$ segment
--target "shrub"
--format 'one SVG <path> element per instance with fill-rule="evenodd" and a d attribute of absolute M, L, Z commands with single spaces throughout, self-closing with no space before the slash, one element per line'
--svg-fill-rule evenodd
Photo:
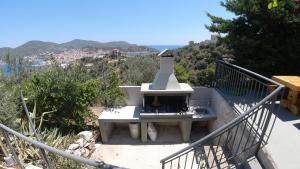
<path fill-rule="evenodd" d="M 119 86 L 121 85 L 121 81 L 116 71 L 113 70 L 109 76 L 108 78 L 108 82 L 102 81 L 100 98 L 101 102 L 104 106 L 109 107 L 121 105 L 124 103 L 124 99 L 125 95 Z"/>
<path fill-rule="evenodd" d="M 13 93 L 13 92 L 2 86 L 0 86 L 0 122 L 5 125 L 9 127 L 14 129 L 18 129 L 19 128 L 17 123 L 16 120 L 19 114 L 18 108 L 17 99 Z"/>
<path fill-rule="evenodd" d="M 52 125 L 56 126 L 58 125 L 68 127 L 74 125 L 78 126 L 78 129 L 86 127 L 85 120 L 87 118 L 92 118 L 92 113 L 88 110 L 88 106 L 95 100 L 99 92 L 98 88 L 100 83 L 96 80 L 91 80 L 81 81 L 75 78 L 60 68 L 54 67 L 50 71 L 37 73 L 29 80 L 25 84 L 24 91 L 25 89 L 25 96 L 28 97 L 28 106 L 33 107 L 35 100 L 37 104 L 37 116 L 41 116 L 40 112 L 56 111 L 48 115 L 46 125 Z"/>

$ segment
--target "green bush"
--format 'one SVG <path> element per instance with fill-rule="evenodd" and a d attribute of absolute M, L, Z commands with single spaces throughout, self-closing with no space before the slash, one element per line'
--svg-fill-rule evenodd
<path fill-rule="evenodd" d="M 107 81 L 109 82 L 103 81 L 102 80 L 100 99 L 102 104 L 107 107 L 110 107 L 122 105 L 124 103 L 124 99 L 125 95 L 119 86 L 121 85 L 121 81 L 116 71 L 114 69 L 108 77 L 107 76 Z"/>
<path fill-rule="evenodd" d="M 122 77 L 125 85 L 140 85 L 143 83 L 147 83 L 152 82 L 155 76 L 155 75 L 159 68 L 159 62 L 152 57 L 133 57 L 131 58 L 126 58 L 126 61 L 121 65 Z"/>
<path fill-rule="evenodd" d="M 29 97 L 27 103 L 29 107 L 33 107 L 35 100 L 37 104 L 37 116 L 41 116 L 40 112 L 55 111 L 55 112 L 48 115 L 47 119 L 48 121 L 44 124 L 58 126 L 56 125 L 64 126 L 68 126 L 75 125 L 79 128 L 86 128 L 85 119 L 92 117 L 92 113 L 88 110 L 88 106 L 95 100 L 99 93 L 99 89 L 100 83 L 96 80 L 90 80 L 82 81 L 77 79 L 72 76 L 67 72 L 60 68 L 56 67 L 49 70 L 51 71 L 37 73 L 29 80 L 25 84 L 24 91 L 25 89 L 25 97 Z"/>
<path fill-rule="evenodd" d="M 174 69 L 175 75 L 177 78 L 179 82 L 184 83 L 189 83 L 190 81 L 191 76 L 189 72 L 188 72 L 186 68 L 179 64 L 175 64 Z"/>
<path fill-rule="evenodd" d="M 3 86 L 0 86 L 0 122 L 5 125 L 11 128 L 16 129 L 18 130 L 19 128 L 17 122 L 17 117 L 19 116 L 19 112 L 17 100 L 19 98 L 16 98 L 12 91 Z"/>

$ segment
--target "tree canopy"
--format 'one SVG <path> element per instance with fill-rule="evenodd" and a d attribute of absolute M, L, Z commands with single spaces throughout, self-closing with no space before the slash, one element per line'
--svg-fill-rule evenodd
<path fill-rule="evenodd" d="M 206 27 L 212 32 L 222 33 L 226 35 L 221 40 L 226 43 L 233 52 L 235 63 L 262 74 L 269 76 L 276 74 L 287 74 L 291 75 L 296 74 L 300 74 L 299 64 L 300 58 L 300 50 L 299 46 L 300 42 L 300 5 L 297 1 L 289 0 L 226 0 L 220 4 L 229 11 L 233 12 L 237 16 L 231 19 L 226 19 L 209 14 L 212 23 Z"/>

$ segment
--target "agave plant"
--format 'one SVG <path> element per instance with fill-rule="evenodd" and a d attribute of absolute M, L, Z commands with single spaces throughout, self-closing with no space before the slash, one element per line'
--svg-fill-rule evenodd
<path fill-rule="evenodd" d="M 29 123 L 28 122 L 28 127 L 27 129 L 23 128 L 22 127 L 24 134 L 28 135 L 33 136 L 35 132 L 39 133 L 41 132 L 41 128 L 44 121 L 48 121 L 45 119 L 44 120 L 45 115 L 50 114 L 55 112 L 56 110 L 51 111 L 47 112 L 43 112 L 41 116 L 39 117 L 37 117 L 36 104 L 36 100 L 34 103 L 34 107 L 32 112 L 29 112 L 29 118 L 31 119 L 27 119 L 31 121 L 32 121 L 34 129 L 33 129 L 31 128 Z M 33 130 L 34 130 L 36 131 L 34 132 Z M 24 125 L 23 127 L 25 127 Z"/>
<path fill-rule="evenodd" d="M 64 147 L 65 149 L 67 144 L 75 139 L 74 135 L 70 135 L 62 136 L 59 132 L 57 128 L 52 129 L 50 130 L 46 129 L 42 129 L 42 125 L 45 120 L 46 122 L 45 115 L 55 112 L 56 111 L 43 112 L 41 116 L 37 118 L 36 105 L 36 101 L 35 103 L 32 112 L 29 112 L 29 117 L 28 121 L 22 121 L 20 122 L 21 126 L 21 130 L 23 134 L 35 140 L 37 139 L 35 133 L 37 133 L 39 137 L 40 140 L 51 147 L 59 148 L 63 149 Z M 14 141 L 11 143 L 15 146 L 18 153 L 19 158 L 26 163 L 32 163 L 38 165 L 42 165 L 42 159 L 40 155 L 39 149 L 33 146 L 22 140 L 15 138 L 10 139 Z M 29 120 L 33 123 L 33 129 L 30 127 Z M 16 136 L 11 136 L 14 137 Z"/>

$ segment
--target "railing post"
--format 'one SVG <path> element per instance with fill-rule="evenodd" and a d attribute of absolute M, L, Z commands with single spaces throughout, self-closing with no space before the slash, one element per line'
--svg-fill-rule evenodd
<path fill-rule="evenodd" d="M 268 125 L 270 121 L 273 109 L 272 111 L 271 108 L 271 107 L 275 106 L 275 96 L 278 96 L 276 95 L 274 96 L 272 97 L 274 98 L 270 98 L 271 102 L 271 105 L 268 112 L 266 113 L 268 113 L 266 119 L 266 121 L 265 121 L 261 135 L 259 139 L 257 148 L 255 152 L 257 154 L 261 147 L 262 142 L 264 139 L 264 137 L 266 133 L 268 127 L 269 127 Z"/>
<path fill-rule="evenodd" d="M 3 143 L 1 137 L 0 140 L 0 146 L 5 156 L 9 156 L 9 153 L 7 152 L 7 148 Z"/>
<path fill-rule="evenodd" d="M 216 65 L 216 66 L 214 78 L 214 82 L 211 83 L 213 83 L 212 86 L 213 87 L 217 88 L 218 84 L 218 80 L 217 80 L 219 76 L 219 64 L 220 64 L 217 60 Z"/>
<path fill-rule="evenodd" d="M 24 167 L 20 161 L 13 146 L 11 144 L 8 134 L 7 135 L 6 131 L 3 131 L 1 128 L 1 130 L 6 141 L 6 142 L 11 150 L 13 156 L 16 163 L 23 169 L 24 169 Z"/>

